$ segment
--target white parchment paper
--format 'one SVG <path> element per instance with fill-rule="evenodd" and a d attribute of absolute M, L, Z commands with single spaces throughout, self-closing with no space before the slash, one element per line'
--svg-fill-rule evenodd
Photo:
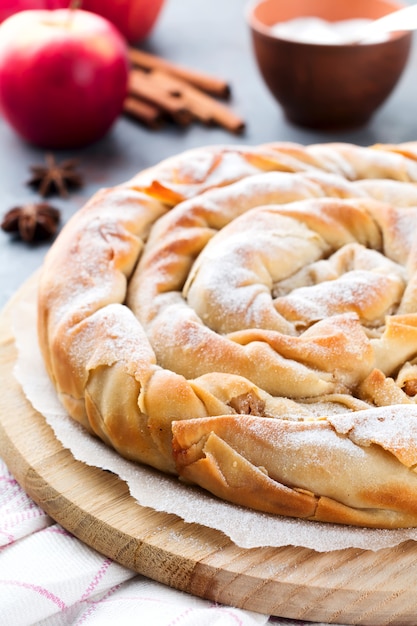
<path fill-rule="evenodd" d="M 182 484 L 177 480 L 146 467 L 125 460 L 99 440 L 91 436 L 80 426 L 69 417 L 61 405 L 46 372 L 38 345 L 36 329 L 36 280 L 23 297 L 17 300 L 13 314 L 13 327 L 18 353 L 15 374 L 25 394 L 36 410 L 42 414 L 63 446 L 71 451 L 75 459 L 113 472 L 126 482 L 132 496 L 141 505 L 165 512 L 175 514 L 187 522 L 192 522 L 222 531 L 237 545 L 244 548 L 251 548 L 264 546 L 277 547 L 290 545 L 305 547 L 321 552 L 344 549 L 350 547 L 375 550 L 391 547 L 410 539 L 417 540 L 417 529 L 384 530 L 364 529 L 286 518 L 255 512 L 221 501 L 199 490 Z"/>

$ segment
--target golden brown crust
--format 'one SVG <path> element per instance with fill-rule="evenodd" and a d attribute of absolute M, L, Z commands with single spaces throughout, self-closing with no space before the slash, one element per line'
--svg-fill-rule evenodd
<path fill-rule="evenodd" d="M 263 511 L 315 520 L 388 528 L 417 525 L 417 406 L 417 276 L 417 142 L 400 145 L 366 148 L 345 144 L 300 145 L 282 142 L 258 147 L 220 146 L 190 151 L 165 161 L 117 187 L 99 192 L 65 227 L 45 259 L 39 290 L 39 341 L 49 375 L 70 415 L 125 457 L 183 477 L 229 501 Z"/>

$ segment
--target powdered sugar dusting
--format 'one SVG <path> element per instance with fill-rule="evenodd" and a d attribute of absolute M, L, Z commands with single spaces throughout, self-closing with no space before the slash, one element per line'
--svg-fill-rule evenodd
<path fill-rule="evenodd" d="M 14 328 L 19 348 L 18 378 L 28 398 L 53 429 L 59 441 L 70 450 L 75 458 L 92 466 L 111 471 L 127 482 L 130 492 L 140 505 L 174 514 L 189 523 L 195 523 L 222 531 L 239 546 L 248 549 L 261 546 L 279 547 L 288 545 L 303 546 L 320 552 L 324 552 L 352 547 L 368 550 L 378 550 L 398 545 L 409 539 L 417 540 L 417 529 L 375 530 L 306 521 L 265 514 L 239 507 L 217 499 L 197 488 L 181 484 L 177 479 L 169 477 L 149 468 L 127 461 L 96 438 L 91 437 L 70 418 L 57 400 L 55 392 L 45 372 L 36 337 L 36 308 L 33 300 L 16 305 L 14 313 Z"/>
<path fill-rule="evenodd" d="M 417 222 L 416 208 L 402 197 L 399 209 L 370 199 L 380 192 L 352 182 L 362 178 L 392 178 L 401 183 L 417 179 L 417 163 L 394 150 L 366 149 L 340 143 L 303 147 L 280 144 L 258 148 L 222 147 L 193 151 L 152 168 L 118 190 L 100 196 L 66 228 L 49 255 L 41 284 L 45 351 L 50 351 L 50 368 L 59 389 L 83 409 L 86 380 L 106 382 L 102 370 L 121 363 L 128 396 L 131 392 L 128 377 L 135 376 L 134 393 L 125 400 L 137 409 L 138 385 L 163 411 L 149 406 L 142 396 L 141 409 L 149 412 L 155 448 L 172 463 L 168 423 L 181 405 L 193 415 L 231 413 L 234 399 L 243 391 L 262 398 L 269 416 L 253 415 L 252 438 L 258 441 L 253 457 L 253 464 L 263 468 L 262 453 L 271 445 L 272 452 L 280 450 L 265 469 L 274 479 L 363 509 L 371 499 L 369 484 L 383 497 L 392 477 L 413 491 L 415 478 L 402 464 L 404 458 L 416 462 L 405 441 L 390 433 L 373 420 L 377 436 L 371 442 L 368 431 L 356 423 L 343 432 L 343 423 L 386 399 L 361 384 L 369 379 L 384 354 L 393 353 L 404 342 L 411 361 L 417 353 L 417 335 L 404 315 L 396 325 L 398 308 L 406 292 L 408 311 L 414 302 L 413 279 L 417 261 L 412 255 L 414 240 L 406 226 Z M 293 407 L 285 420 L 275 396 L 301 401 L 303 419 L 294 419 Z M 165 386 L 163 399 L 149 391 L 155 370 L 175 382 Z M 103 388 L 92 384 L 88 388 L 90 406 L 102 407 Z M 243 432 L 242 455 L 252 456 Z M 345 493 L 351 473 L 357 491 Z M 307 409 L 311 397 L 318 400 L 314 408 Z M 393 186 L 385 194 L 393 198 Z"/>
<path fill-rule="evenodd" d="M 357 413 L 328 418 L 338 432 L 348 435 L 350 439 L 360 446 L 369 446 L 374 443 L 379 445 L 396 456 L 401 462 L 411 467 L 417 464 L 417 407 L 413 405 L 397 405 L 362 411 Z"/>

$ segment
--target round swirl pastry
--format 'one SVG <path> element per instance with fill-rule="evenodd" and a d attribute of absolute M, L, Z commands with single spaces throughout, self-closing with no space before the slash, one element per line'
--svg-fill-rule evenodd
<path fill-rule="evenodd" d="M 270 513 L 362 526 L 391 528 L 417 525 L 417 143 L 364 147 L 345 144 L 300 145 L 285 143 L 257 147 L 219 146 L 190 151 L 167 160 L 115 188 L 102 190 L 68 222 L 46 257 L 39 286 L 39 339 L 47 369 L 61 400 L 71 416 L 127 459 L 147 464 L 198 485 L 225 500 Z"/>

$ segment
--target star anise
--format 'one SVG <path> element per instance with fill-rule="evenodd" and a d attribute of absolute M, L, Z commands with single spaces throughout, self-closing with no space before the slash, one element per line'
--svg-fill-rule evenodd
<path fill-rule="evenodd" d="M 1 228 L 6 232 L 11 233 L 15 233 L 22 239 L 27 242 L 47 239 L 53 236 L 57 230 L 60 219 L 60 212 L 57 208 L 45 203 L 29 203 L 24 205 L 15 207 L 9 210 L 5 215 L 1 224 Z"/>
<path fill-rule="evenodd" d="M 68 196 L 69 189 L 75 189 L 83 186 L 83 177 L 75 170 L 80 160 L 76 159 L 67 159 L 58 164 L 53 155 L 49 153 L 45 155 L 46 166 L 40 165 L 31 166 L 32 178 L 28 180 L 27 184 L 37 189 L 40 195 L 44 197 L 55 194 L 59 194 L 62 198 Z"/>

